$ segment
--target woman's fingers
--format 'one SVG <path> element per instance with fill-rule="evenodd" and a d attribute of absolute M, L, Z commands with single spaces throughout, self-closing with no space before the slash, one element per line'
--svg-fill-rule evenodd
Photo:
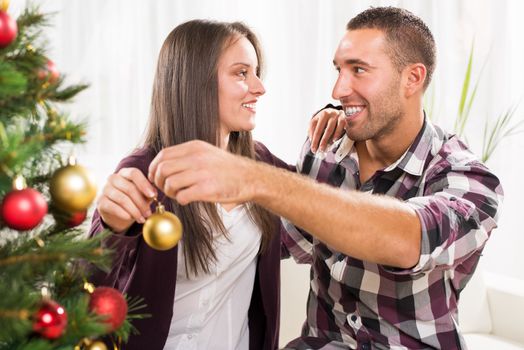
<path fill-rule="evenodd" d="M 319 149 L 323 152 L 334 140 L 334 132 L 337 130 L 339 114 L 339 110 L 327 108 L 322 110 L 315 115 L 310 122 L 308 133 L 310 135 L 311 147 L 312 152 L 315 153 Z"/>
<path fill-rule="evenodd" d="M 110 176 L 103 190 L 97 207 L 104 222 L 116 231 L 121 231 L 127 229 L 134 222 L 144 223 L 146 218 L 151 215 L 150 204 L 152 200 L 156 195 L 157 191 L 140 170 L 135 168 L 123 168 L 117 173 Z"/>
<path fill-rule="evenodd" d="M 324 129 L 325 130 L 319 130 L 318 133 L 323 135 L 322 136 L 318 147 L 321 152 L 325 152 L 329 144 L 330 145 L 333 141 L 333 135 L 337 125 L 337 119 L 332 117 L 328 120 L 327 124 Z"/>
<path fill-rule="evenodd" d="M 111 201 L 113 202 L 121 208 L 125 210 L 134 220 L 140 223 L 145 222 L 145 219 L 140 210 L 135 204 L 131 198 L 129 197 L 127 193 L 121 191 L 114 186 L 110 186 L 105 192 L 105 196 Z"/>

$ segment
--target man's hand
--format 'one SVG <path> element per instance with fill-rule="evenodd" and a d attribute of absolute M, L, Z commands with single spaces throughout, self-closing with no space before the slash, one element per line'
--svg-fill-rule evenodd
<path fill-rule="evenodd" d="M 325 152 L 328 146 L 341 137 L 344 133 L 346 125 L 346 117 L 343 111 L 330 108 L 326 108 L 317 113 L 310 121 L 308 132 L 308 136 L 311 142 L 311 150 L 314 154 L 318 150 Z"/>
<path fill-rule="evenodd" d="M 151 215 L 150 206 L 153 198 L 157 196 L 157 191 L 138 168 L 122 168 L 117 173 L 110 176 L 97 203 L 97 209 L 104 222 L 115 232 L 122 232 L 126 230 L 135 222 L 144 223 L 146 218 Z"/>
<path fill-rule="evenodd" d="M 253 167 L 256 163 L 244 157 L 233 155 L 219 148 L 202 141 L 197 140 L 166 148 L 159 152 L 150 165 L 148 177 L 152 182 L 168 196 L 183 205 L 196 201 L 227 203 L 242 203 L 251 200 L 254 194 L 255 187 L 249 183 Z"/>

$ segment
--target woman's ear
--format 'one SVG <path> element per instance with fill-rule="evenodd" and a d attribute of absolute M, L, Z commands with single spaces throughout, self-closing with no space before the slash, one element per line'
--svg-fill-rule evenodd
<path fill-rule="evenodd" d="M 406 77 L 405 82 L 405 96 L 406 98 L 410 97 L 419 91 L 422 92 L 424 91 L 424 84 L 426 80 L 427 72 L 426 67 L 421 63 L 416 63 L 407 66 L 404 70 L 404 73 Z"/>

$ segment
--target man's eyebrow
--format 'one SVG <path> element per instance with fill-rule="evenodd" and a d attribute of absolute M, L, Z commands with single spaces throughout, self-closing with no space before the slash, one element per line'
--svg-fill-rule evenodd
<path fill-rule="evenodd" d="M 372 67 L 370 64 L 360 59 L 354 58 L 355 59 L 351 58 L 343 61 L 345 65 L 359 65 L 363 66 Z M 337 64 L 335 60 L 333 60 L 334 67 L 335 66 L 337 66 Z"/>

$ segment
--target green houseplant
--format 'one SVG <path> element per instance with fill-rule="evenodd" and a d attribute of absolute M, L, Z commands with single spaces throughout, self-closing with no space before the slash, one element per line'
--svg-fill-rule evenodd
<path fill-rule="evenodd" d="M 479 153 L 481 161 L 486 163 L 503 140 L 524 131 L 524 119 L 519 119 L 516 113 L 518 108 L 518 103 L 510 106 L 496 117 L 494 121 L 490 121 L 489 116 L 486 116 L 482 137 L 482 145 Z M 453 131 L 468 144 L 468 126 L 471 120 L 470 117 L 472 108 L 476 99 L 478 89 L 486 63 L 484 63 L 474 83 L 472 83 L 473 74 L 474 48 L 474 42 L 471 46 L 458 105 L 458 111 L 454 124 Z M 434 90 L 431 91 L 425 101 L 425 109 L 430 119 L 435 118 L 435 110 L 434 106 L 435 98 Z"/>

